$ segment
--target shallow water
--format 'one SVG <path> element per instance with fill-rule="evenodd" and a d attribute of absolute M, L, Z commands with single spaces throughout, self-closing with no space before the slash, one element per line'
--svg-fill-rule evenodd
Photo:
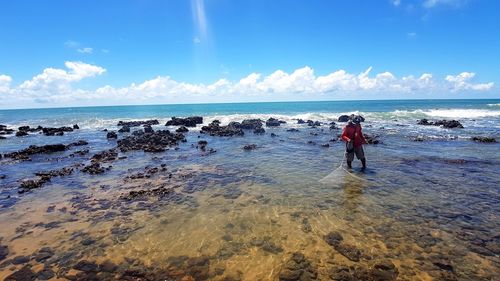
<path fill-rule="evenodd" d="M 365 132 L 380 135 L 381 144 L 365 146 L 369 169 L 361 172 L 357 161 L 352 171 L 339 170 L 324 180 L 341 162 L 344 145 L 335 139 L 340 132 L 324 126 L 314 128 L 292 123 L 295 113 L 282 128 L 266 128 L 266 135 L 254 135 L 250 130 L 242 137 L 213 137 L 198 134 L 199 128 L 187 132 L 187 142 L 162 153 L 129 152 L 118 155 L 127 157 L 110 162 L 112 168 L 101 175 L 90 175 L 80 172 L 77 165 L 72 175 L 54 178 L 43 187 L 18 195 L 19 180 L 34 177 L 33 173 L 86 163 L 93 154 L 116 146 L 116 140 L 106 140 L 106 133 L 92 127 L 85 127 L 60 137 L 34 135 L 23 138 L 11 137 L 2 141 L 0 153 L 10 152 L 33 144 L 68 143 L 81 139 L 87 140 L 89 145 L 64 152 L 34 156 L 32 161 L 14 162 L 4 158 L 0 163 L 0 175 L 7 175 L 0 182 L 0 245 L 7 246 L 9 254 L 0 263 L 0 280 L 26 266 L 37 275 L 43 269 L 54 272 L 54 280 L 73 278 L 176 280 L 278 280 L 295 252 L 301 252 L 309 262 L 317 280 L 337 280 L 346 271 L 353 275 L 365 271 L 372 272 L 376 265 L 390 260 L 395 266 L 398 280 L 495 280 L 500 274 L 500 179 L 498 175 L 500 145 L 471 142 L 470 136 L 479 135 L 500 136 L 498 115 L 459 119 L 466 128 L 453 130 L 414 125 L 415 119 L 371 117 L 363 124 Z M 332 232 L 338 232 L 354 257 L 327 243 L 325 237 Z M 175 193 L 146 195 L 127 200 L 130 191 L 163 188 L 173 188 Z M 209 155 L 195 147 L 199 139 L 208 140 L 208 147 L 218 151 Z M 160 168 L 148 178 L 131 179 L 126 177 L 155 168 Z M 90 152 L 82 156 L 68 157 L 73 151 L 87 148 Z M 247 144 L 257 144 L 257 149 L 247 152 L 241 148 Z M 49 247 L 52 253 L 41 259 L 42 247 Z M 12 264 L 17 256 L 28 256 L 28 261 Z M 413 137 L 426 136 L 424 142 L 414 142 Z M 286 132 L 289 127 L 296 127 L 300 132 Z M 277 113 L 271 112 L 258 115 L 263 118 Z M 241 117 L 228 114 L 228 119 Z M 116 129 L 115 125 L 105 125 L 110 129 Z"/>

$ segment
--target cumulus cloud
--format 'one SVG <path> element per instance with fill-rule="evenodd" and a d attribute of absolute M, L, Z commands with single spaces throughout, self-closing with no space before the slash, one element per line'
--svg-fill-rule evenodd
<path fill-rule="evenodd" d="M 79 48 L 78 47 L 77 52 L 87 54 L 92 54 L 93 52 L 93 48 L 89 47 L 85 47 L 83 48 Z"/>
<path fill-rule="evenodd" d="M 0 75 L 0 93 L 9 91 L 10 87 L 10 82 L 11 84 L 12 78 L 10 76 L 4 75 Z"/>
<path fill-rule="evenodd" d="M 75 50 L 79 53 L 86 54 L 92 54 L 93 52 L 93 48 L 89 47 L 82 46 L 82 44 L 76 41 L 70 40 L 68 40 L 64 43 L 65 47 Z"/>
<path fill-rule="evenodd" d="M 358 74 L 341 69 L 324 75 L 317 75 L 311 67 L 305 66 L 289 73 L 282 70 L 277 70 L 267 75 L 252 73 L 238 80 L 233 81 L 221 79 L 209 84 L 180 82 L 168 76 L 161 76 L 139 83 L 133 83 L 124 87 L 115 87 L 108 85 L 92 90 L 76 89 L 74 83 L 86 78 L 94 77 L 103 74 L 106 70 L 102 67 L 81 62 L 69 62 L 65 63 L 66 69 L 48 68 L 39 74 L 17 86 L 11 86 L 11 77 L 0 74 L 0 92 L 13 94 L 0 96 L 5 98 L 4 107 L 9 107 L 9 102 L 38 104 L 43 102 L 57 103 L 61 105 L 144 103 L 210 102 L 215 101 L 272 100 L 320 98 L 324 99 L 348 97 L 355 93 L 360 96 L 376 98 L 385 97 L 389 94 L 399 95 L 409 97 L 416 93 L 433 93 L 475 91 L 487 91 L 493 89 L 494 83 L 474 83 L 475 73 L 465 72 L 455 75 L 449 75 L 442 79 L 438 79 L 428 72 L 417 76 L 412 75 L 399 77 L 388 71 L 372 74 L 371 67 Z"/>
<path fill-rule="evenodd" d="M 452 91 L 471 90 L 482 91 L 489 90 L 494 86 L 493 82 L 486 83 L 482 83 L 474 84 L 470 82 L 475 76 L 476 74 L 475 73 L 467 72 L 463 72 L 455 76 L 451 75 L 446 76 L 445 80 L 449 82 Z"/>

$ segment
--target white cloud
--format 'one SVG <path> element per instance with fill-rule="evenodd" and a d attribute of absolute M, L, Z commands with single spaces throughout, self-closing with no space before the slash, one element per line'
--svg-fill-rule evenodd
<path fill-rule="evenodd" d="M 460 7 L 464 5 L 469 1 L 467 0 L 426 0 L 423 2 L 423 6 L 426 8 L 433 8 L 440 5 L 444 5 L 451 6 L 456 8 Z"/>
<path fill-rule="evenodd" d="M 401 0 L 392 0 L 391 3 L 395 6 L 399 6 L 401 4 Z"/>
<path fill-rule="evenodd" d="M 412 75 L 399 77 L 388 71 L 372 74 L 372 67 L 358 74 L 350 73 L 342 69 L 323 75 L 316 75 L 311 67 L 306 66 L 288 73 L 282 70 L 277 70 L 267 75 L 254 73 L 235 81 L 220 79 L 210 84 L 198 84 L 177 81 L 168 76 L 160 76 L 137 84 L 133 83 L 128 86 L 119 88 L 108 85 L 92 90 L 75 89 L 73 84 L 83 79 L 103 74 L 106 70 L 102 67 L 81 62 L 68 62 L 64 63 L 67 69 L 48 68 L 39 74 L 17 86 L 11 86 L 12 77 L 0 74 L 0 92 L 11 93 L 12 95 L 0 95 L 0 103 L 6 107 L 15 102 L 20 105 L 47 103 L 63 105 L 145 103 L 211 102 L 252 100 L 273 100 L 322 98 L 329 97 L 334 98 L 351 97 L 355 94 L 359 97 L 385 98 L 390 95 L 401 97 L 410 97 L 414 94 L 423 93 L 447 93 L 479 91 L 488 91 L 494 87 L 494 83 L 473 83 L 474 73 L 466 72 L 456 75 L 449 75 L 442 79 L 438 79 L 428 72 L 416 77 Z"/>
<path fill-rule="evenodd" d="M 76 41 L 70 40 L 68 40 L 64 43 L 65 47 L 76 50 L 78 53 L 87 54 L 92 54 L 93 52 L 93 48 L 89 47 L 83 47 L 82 44 Z"/>
<path fill-rule="evenodd" d="M 474 84 L 469 81 L 475 77 L 476 73 L 467 72 L 463 72 L 455 76 L 450 75 L 446 76 L 445 80 L 449 82 L 452 91 L 471 90 L 482 91 L 489 90 L 494 86 L 494 82 L 484 83 Z"/>
<path fill-rule="evenodd" d="M 198 37 L 194 37 L 193 39 L 193 43 L 198 44 L 202 43 L 201 42 L 200 38 Z"/>
<path fill-rule="evenodd" d="M 77 52 L 87 54 L 92 54 L 93 52 L 93 48 L 89 47 L 85 47 L 83 48 L 79 48 L 78 47 Z"/>
<path fill-rule="evenodd" d="M 0 75 L 0 93 L 1 93 L 9 91 L 10 87 L 10 82 L 11 84 L 12 78 L 10 76 L 4 75 Z"/>

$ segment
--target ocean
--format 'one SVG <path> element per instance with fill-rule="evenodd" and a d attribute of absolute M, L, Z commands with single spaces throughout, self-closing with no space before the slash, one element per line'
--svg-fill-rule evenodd
<path fill-rule="evenodd" d="M 304 280 L 491 280 L 500 277 L 500 143 L 500 99 L 479 100 L 407 100 L 296 102 L 159 105 L 0 110 L 0 135 L 0 246 L 0 279 L 16 273 L 53 276 L 61 279 L 144 280 L 294 280 L 293 276 L 306 276 Z M 359 161 L 354 161 L 352 170 L 337 168 L 343 164 L 345 145 L 338 137 L 345 123 L 337 121 L 340 115 L 363 115 L 363 131 L 372 141 L 364 147 L 368 168 L 362 172 Z M 199 132 L 215 120 L 222 126 L 247 119 L 262 119 L 264 132 L 242 129 L 243 135 L 221 136 Z M 39 129 L 22 136 L 15 136 L 20 126 L 71 127 L 77 123 L 79 129 L 66 130 L 62 135 L 46 136 Z M 202 116 L 204 121 L 181 133 L 175 133 L 179 126 L 165 125 L 171 117 Z M 120 121 L 141 121 L 158 120 L 150 127 L 155 133 L 143 133 L 143 126 L 130 126 L 130 132 L 118 132 Z M 463 128 L 418 125 L 419 119 L 459 121 Z M 63 144 L 54 151 L 32 149 L 27 157 L 13 157 L 11 152 L 54 144 Z M 265 126 L 269 117 L 282 121 L 278 126 Z M 473 141 L 474 137 L 487 138 L 496 142 Z M 147 146 L 148 142 L 158 139 L 161 145 Z M 117 138 L 106 138 L 113 130 Z M 310 127 L 309 120 L 321 123 Z"/>

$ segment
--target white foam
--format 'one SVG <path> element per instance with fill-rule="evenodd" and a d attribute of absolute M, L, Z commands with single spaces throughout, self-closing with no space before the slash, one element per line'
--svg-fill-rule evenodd
<path fill-rule="evenodd" d="M 432 117 L 456 118 L 472 118 L 491 117 L 495 117 L 500 116 L 500 110 L 493 110 L 473 109 L 437 109 L 433 110 L 424 111 L 424 113 Z"/>
<path fill-rule="evenodd" d="M 500 103 L 495 103 L 497 104 L 487 104 L 487 106 L 492 107 L 500 107 Z"/>

